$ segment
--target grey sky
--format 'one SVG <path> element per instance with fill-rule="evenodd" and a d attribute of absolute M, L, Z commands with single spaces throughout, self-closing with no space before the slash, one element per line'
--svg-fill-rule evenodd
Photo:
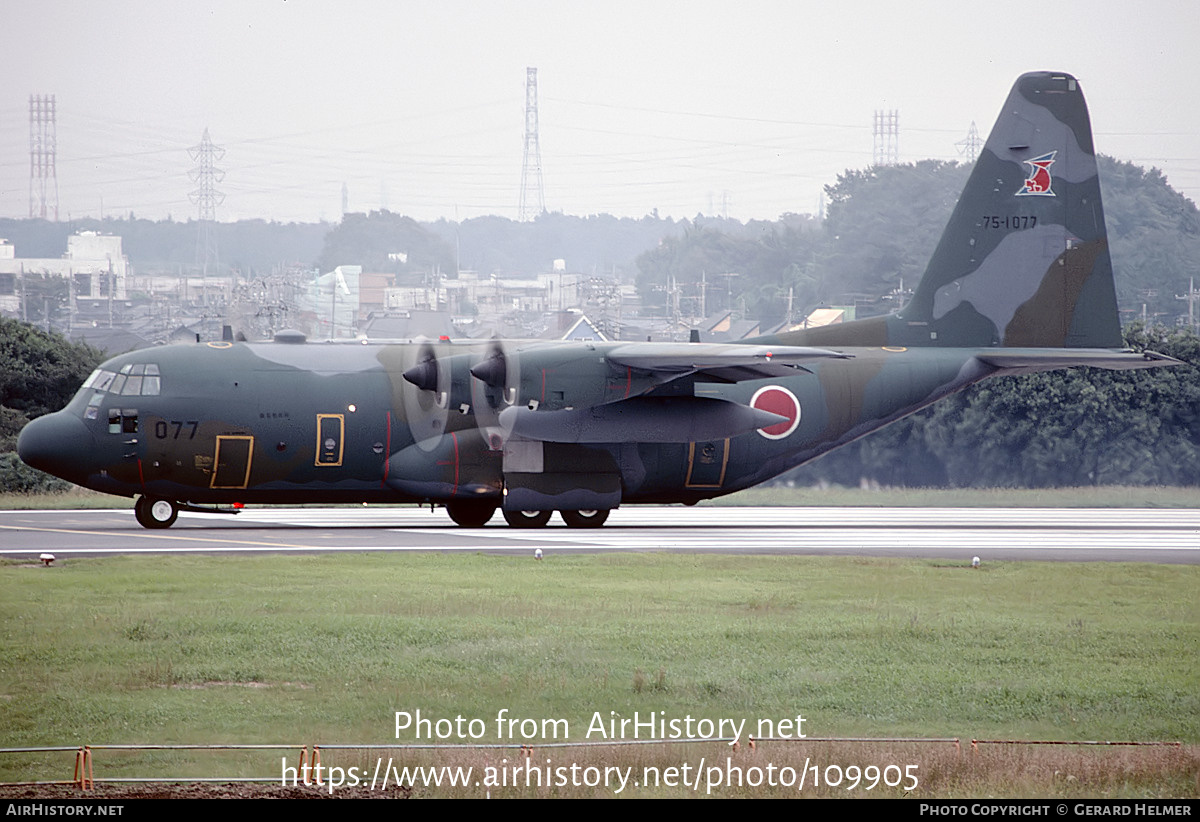
<path fill-rule="evenodd" d="M 81 2 L 2 0 L 0 14 L 6 54 L 0 105 L 0 216 L 26 217 L 29 209 L 29 94 L 56 94 L 60 218 L 111 215 L 195 217 L 187 151 L 206 129 L 224 150 L 221 219 L 337 220 L 344 181 L 352 211 L 387 207 L 420 219 L 517 216 L 522 162 L 526 65 L 538 67 L 541 155 L 547 208 L 572 214 L 691 216 L 722 211 L 743 220 L 816 210 L 820 190 L 842 171 L 871 163 L 873 111 L 899 109 L 901 160 L 952 159 L 973 120 L 984 138 L 1014 78 L 1026 70 L 1059 69 L 1079 76 L 1091 107 L 1098 151 L 1164 170 L 1171 184 L 1195 201 L 1200 192 L 1200 14 L 1191 0 L 1068 2 L 722 2 L 481 2 L 298 1 Z"/>

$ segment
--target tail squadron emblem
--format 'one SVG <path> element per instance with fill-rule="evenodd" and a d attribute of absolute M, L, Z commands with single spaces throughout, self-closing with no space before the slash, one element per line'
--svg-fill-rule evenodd
<path fill-rule="evenodd" d="M 1049 168 L 1055 161 L 1056 150 L 1037 157 L 1024 162 L 1031 167 L 1028 178 L 1024 182 L 1022 187 L 1015 196 L 1056 196 L 1051 189 L 1052 180 Z"/>

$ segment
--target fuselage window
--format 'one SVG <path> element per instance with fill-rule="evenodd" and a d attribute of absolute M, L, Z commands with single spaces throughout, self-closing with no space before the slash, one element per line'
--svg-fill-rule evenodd
<path fill-rule="evenodd" d="M 119 409 L 110 409 L 108 412 L 108 430 L 110 434 L 116 434 L 120 433 L 121 427 L 121 414 Z"/>

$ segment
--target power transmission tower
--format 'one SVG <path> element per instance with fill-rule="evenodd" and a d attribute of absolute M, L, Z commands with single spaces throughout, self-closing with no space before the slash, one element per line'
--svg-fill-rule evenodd
<path fill-rule="evenodd" d="M 538 132 L 537 93 L 537 67 L 527 67 L 524 152 L 519 210 L 519 221 L 531 220 L 545 211 L 543 183 Z"/>
<path fill-rule="evenodd" d="M 212 144 L 207 127 L 199 144 L 189 149 L 189 157 L 199 165 L 189 171 L 189 179 L 198 184 L 198 188 L 189 193 L 189 201 L 198 206 L 198 227 L 196 261 L 206 275 L 210 264 L 216 269 L 218 261 L 218 252 L 215 228 L 217 206 L 224 202 L 224 194 L 216 190 L 215 184 L 224 180 L 224 171 L 215 167 L 214 163 L 224 156 L 224 148 Z"/>
<path fill-rule="evenodd" d="M 873 135 L 874 139 L 873 160 L 874 165 L 894 165 L 899 162 L 898 157 L 899 117 L 897 109 L 886 112 L 877 110 L 874 114 L 874 120 Z"/>
<path fill-rule="evenodd" d="M 53 181 L 53 220 L 58 221 L 58 191 L 56 173 L 56 101 L 54 95 L 39 96 L 31 95 L 29 99 L 30 145 L 30 218 L 39 217 L 43 219 L 47 217 L 49 204 L 48 181 Z"/>
<path fill-rule="evenodd" d="M 978 154 L 978 150 L 982 147 L 983 143 L 979 135 L 975 122 L 973 120 L 966 138 L 955 143 L 960 155 L 966 156 L 967 160 L 972 164 L 976 161 Z"/>

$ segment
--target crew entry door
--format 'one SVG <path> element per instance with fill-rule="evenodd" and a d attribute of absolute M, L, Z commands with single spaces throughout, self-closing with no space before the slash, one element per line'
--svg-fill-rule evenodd
<path fill-rule="evenodd" d="M 219 435 L 216 439 L 214 465 L 210 487 L 216 489 L 245 489 L 248 484 L 251 467 L 254 437 L 247 435 Z"/>

